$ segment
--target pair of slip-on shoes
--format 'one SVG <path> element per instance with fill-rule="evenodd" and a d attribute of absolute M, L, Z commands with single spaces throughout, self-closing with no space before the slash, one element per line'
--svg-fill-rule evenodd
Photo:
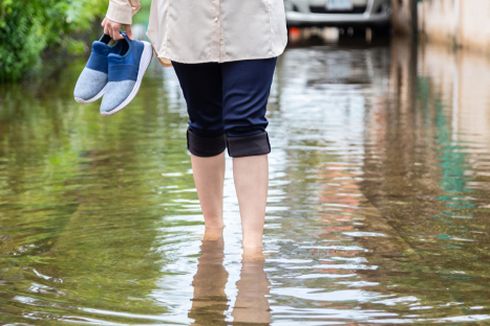
<path fill-rule="evenodd" d="M 92 42 L 92 50 L 86 65 L 82 71 L 76 83 L 74 91 L 74 97 L 77 102 L 82 103 L 93 103 L 103 96 L 100 108 L 101 115 L 111 115 L 121 110 L 128 105 L 138 92 L 141 82 L 153 56 L 152 48 L 149 42 L 130 39 L 125 33 L 121 33 L 124 38 L 111 44 L 111 36 L 104 34 L 99 40 Z"/>

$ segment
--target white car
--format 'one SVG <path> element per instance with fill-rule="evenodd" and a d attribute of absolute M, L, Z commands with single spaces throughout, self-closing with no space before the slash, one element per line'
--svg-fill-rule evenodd
<path fill-rule="evenodd" d="M 369 27 L 375 29 L 388 29 L 390 24 L 391 9 L 390 0 L 285 0 L 285 5 L 288 27 L 296 26 L 300 27 L 307 26 L 326 27 L 324 26 L 341 27 Z"/>

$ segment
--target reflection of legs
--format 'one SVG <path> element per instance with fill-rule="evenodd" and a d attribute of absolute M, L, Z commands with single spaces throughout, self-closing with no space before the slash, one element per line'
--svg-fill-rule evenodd
<path fill-rule="evenodd" d="M 268 159 L 267 155 L 271 150 L 268 134 L 265 130 L 268 124 L 266 117 L 266 108 L 276 62 L 276 58 L 249 60 L 232 62 L 223 64 L 223 112 L 224 126 L 229 155 L 233 158 L 233 170 L 235 186 L 239 203 L 242 224 L 243 244 L 244 253 L 251 252 L 261 253 L 264 222 L 268 188 Z"/>
<path fill-rule="evenodd" d="M 187 136 L 187 148 L 190 153 L 194 180 L 205 222 L 206 228 L 205 237 L 209 239 L 217 238 L 223 227 L 223 188 L 225 168 L 225 158 L 224 151 L 226 147 L 222 117 L 222 81 L 219 65 L 215 63 L 195 64 L 184 64 L 173 62 L 174 69 L 178 78 L 186 100 L 189 117 Z"/>
<path fill-rule="evenodd" d="M 215 240 L 203 240 L 201 247 L 201 254 L 198 260 L 197 270 L 192 283 L 194 290 L 192 302 L 192 306 L 189 312 L 188 316 L 194 320 L 194 325 L 225 325 L 225 317 L 224 313 L 228 308 L 228 300 L 225 291 L 225 286 L 228 278 L 228 274 L 223 265 L 224 253 L 224 242 L 222 236 Z"/>
<path fill-rule="evenodd" d="M 237 297 L 233 309 L 232 314 L 234 323 L 256 323 L 267 324 L 271 322 L 271 316 L 267 296 L 269 293 L 269 283 L 264 268 L 263 261 L 257 260 L 250 260 L 244 259 L 242 263 L 242 267 L 239 280 L 236 284 L 238 291 Z"/>

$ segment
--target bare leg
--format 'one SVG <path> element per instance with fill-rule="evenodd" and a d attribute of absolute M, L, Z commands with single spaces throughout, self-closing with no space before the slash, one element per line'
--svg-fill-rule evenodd
<path fill-rule="evenodd" d="M 235 187 L 237 194 L 239 204 L 242 227 L 242 242 L 244 255 L 262 255 L 262 243 L 268 188 L 268 154 L 263 155 L 255 155 L 233 158 L 233 170 Z"/>
<path fill-rule="evenodd" d="M 225 151 L 217 155 L 209 157 L 202 157 L 191 154 L 191 159 L 194 181 L 204 218 L 206 230 L 204 235 L 204 239 L 211 240 L 219 238 L 221 236 L 224 225 L 223 220 L 223 190 L 225 170 Z"/>

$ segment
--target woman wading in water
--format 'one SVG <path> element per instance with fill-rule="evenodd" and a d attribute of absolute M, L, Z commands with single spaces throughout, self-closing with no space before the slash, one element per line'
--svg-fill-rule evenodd
<path fill-rule="evenodd" d="M 285 49 L 287 42 L 287 31 L 283 0 L 152 0 L 147 35 L 160 62 L 165 66 L 173 65 L 185 98 L 189 117 L 187 132 L 187 149 L 190 154 L 194 181 L 204 218 L 206 230 L 205 237 L 211 239 L 221 237 L 223 229 L 223 188 L 225 169 L 225 148 L 233 162 L 233 177 L 239 205 L 242 227 L 243 255 L 261 255 L 269 175 L 268 158 L 271 148 L 267 131 L 266 109 L 277 58 Z M 102 23 L 105 32 L 115 40 L 121 39 L 120 29 L 124 29 L 131 39 L 132 16 L 140 9 L 140 0 L 109 0 L 109 7 L 105 18 Z"/>

